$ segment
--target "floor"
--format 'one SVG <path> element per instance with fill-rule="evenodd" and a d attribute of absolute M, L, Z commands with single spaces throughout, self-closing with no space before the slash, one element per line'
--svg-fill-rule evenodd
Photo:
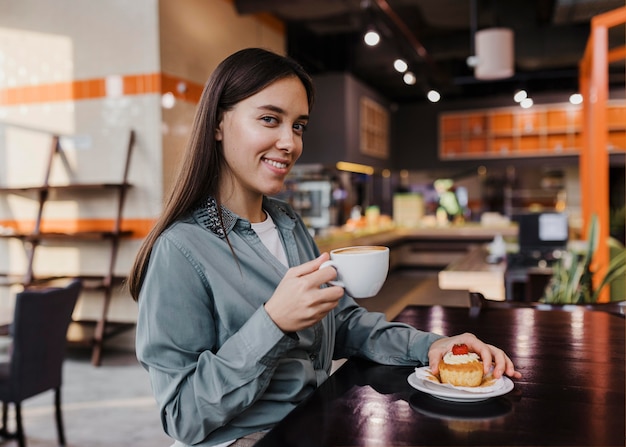
<path fill-rule="evenodd" d="M 133 350 L 133 333 L 129 332 L 112 341 L 115 347 L 106 350 L 101 367 L 94 367 L 90 364 L 89 351 L 71 349 L 64 365 L 64 382 L 62 394 L 64 422 L 68 447 L 109 447 L 113 446 L 154 447 L 169 447 L 172 442 L 162 431 L 147 374 L 136 361 Z M 384 312 L 390 320 L 408 304 L 438 304 L 450 306 L 468 306 L 468 293 L 461 291 L 442 291 L 437 287 L 436 272 L 428 271 L 402 270 L 390 274 L 385 286 L 376 297 L 360 300 L 361 304 L 370 310 Z M 57 445 L 52 403 L 54 394 L 48 392 L 28 400 L 23 403 L 23 418 L 29 447 L 51 447 Z M 0 447 L 17 447 L 17 442 L 0 440 Z"/>

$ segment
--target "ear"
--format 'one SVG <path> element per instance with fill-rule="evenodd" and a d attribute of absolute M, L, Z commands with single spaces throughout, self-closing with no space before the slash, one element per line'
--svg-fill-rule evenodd
<path fill-rule="evenodd" d="M 222 141 L 223 139 L 223 120 L 220 120 L 215 130 L 215 140 L 218 141 Z"/>
<path fill-rule="evenodd" d="M 224 115 L 224 113 L 220 112 L 219 111 L 218 118 L 218 122 L 215 131 L 215 140 L 218 141 L 223 141 L 224 136 L 223 135 Z"/>

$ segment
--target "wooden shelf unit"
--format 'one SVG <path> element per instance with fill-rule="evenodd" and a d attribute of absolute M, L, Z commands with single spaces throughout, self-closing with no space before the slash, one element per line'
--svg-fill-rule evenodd
<path fill-rule="evenodd" d="M 49 181 L 56 156 L 64 156 L 59 136 L 53 135 L 43 182 L 39 185 L 14 187 L 0 187 L 0 193 L 34 196 L 38 203 L 38 208 L 33 230 L 27 233 L 13 232 L 2 232 L 0 238 L 11 238 L 21 240 L 25 245 L 27 257 L 25 274 L 21 275 L 0 273 L 0 286 L 21 285 L 25 288 L 43 285 L 60 279 L 79 277 L 83 282 L 83 289 L 99 291 L 104 295 L 99 318 L 95 321 L 75 321 L 75 323 L 94 327 L 93 336 L 80 342 L 92 347 L 92 362 L 95 366 L 100 364 L 105 339 L 133 326 L 129 323 L 115 323 L 107 321 L 109 308 L 114 287 L 121 284 L 126 278 L 114 274 L 120 240 L 132 235 L 131 231 L 122 230 L 122 217 L 127 191 L 132 185 L 127 182 L 131 156 L 135 141 L 135 133 L 131 130 L 129 136 L 121 181 L 117 183 L 73 183 L 65 185 L 51 185 Z M 90 195 L 97 193 L 114 194 L 117 200 L 114 220 L 112 228 L 101 231 L 97 230 L 63 232 L 53 231 L 42 231 L 42 224 L 45 220 L 44 209 L 47 202 L 55 200 L 53 195 L 60 192 L 83 198 L 85 194 Z M 108 267 L 101 275 L 87 275 L 75 274 L 47 276 L 38 276 L 34 270 L 35 251 L 45 242 L 49 244 L 81 242 L 108 243 Z"/>
<path fill-rule="evenodd" d="M 439 155 L 441 159 L 458 159 L 516 157 L 538 157 L 547 156 L 578 155 L 582 147 L 582 107 L 567 104 L 554 104 L 550 105 L 536 105 L 529 109 L 514 107 L 442 113 L 439 118 Z M 607 151 L 626 151 L 626 102 L 622 101 L 609 102 L 607 109 L 609 130 L 609 142 Z"/>

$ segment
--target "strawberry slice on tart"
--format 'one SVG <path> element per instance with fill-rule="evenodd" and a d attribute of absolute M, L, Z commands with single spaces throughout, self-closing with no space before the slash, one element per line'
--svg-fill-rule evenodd
<path fill-rule="evenodd" d="M 454 344 L 452 348 L 452 353 L 455 355 L 465 355 L 469 354 L 469 349 L 467 345 L 465 344 Z"/>

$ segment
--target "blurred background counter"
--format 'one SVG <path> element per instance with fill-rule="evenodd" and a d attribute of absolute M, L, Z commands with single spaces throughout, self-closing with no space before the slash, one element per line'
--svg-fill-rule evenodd
<path fill-rule="evenodd" d="M 513 239 L 517 238 L 517 226 L 513 224 L 498 226 L 487 226 L 475 223 L 466 223 L 439 227 L 393 228 L 381 230 L 370 230 L 354 231 L 336 230 L 315 238 L 319 248 L 322 252 L 342 247 L 354 245 L 384 245 L 390 247 L 390 269 L 409 268 L 441 269 L 466 255 L 471 246 L 488 244 L 498 235 L 507 238 Z"/>

